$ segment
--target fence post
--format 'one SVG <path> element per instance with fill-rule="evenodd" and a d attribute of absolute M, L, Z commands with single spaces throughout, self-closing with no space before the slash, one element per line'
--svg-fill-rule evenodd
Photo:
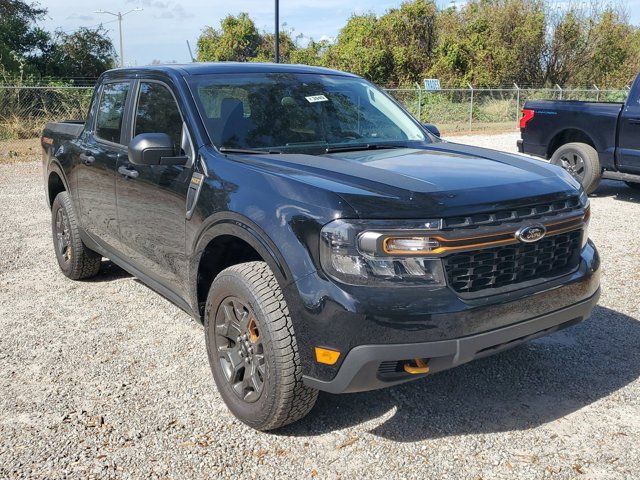
<path fill-rule="evenodd" d="M 472 126 L 473 117 L 474 99 L 474 90 L 472 85 L 468 81 L 468 86 L 470 90 L 470 104 L 469 123 L 469 127 L 471 130 Z"/>
<path fill-rule="evenodd" d="M 596 86 L 598 85 L 593 84 L 593 87 L 596 91 L 596 101 L 599 102 L 600 102 L 600 89 Z"/>
<path fill-rule="evenodd" d="M 422 90 L 419 83 L 417 82 L 416 81 L 416 86 L 418 90 L 418 119 L 420 123 L 423 123 L 422 118 Z"/>
<path fill-rule="evenodd" d="M 516 90 L 516 127 L 518 127 L 519 123 L 520 102 L 520 90 L 519 86 L 515 83 L 514 82 L 514 86 Z"/>
<path fill-rule="evenodd" d="M 563 98 L 563 90 L 557 83 L 555 86 L 556 88 L 559 92 L 559 100 L 562 100 Z"/>

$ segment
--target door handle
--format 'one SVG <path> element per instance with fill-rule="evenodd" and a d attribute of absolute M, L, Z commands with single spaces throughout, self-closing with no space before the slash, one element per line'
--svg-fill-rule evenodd
<path fill-rule="evenodd" d="M 120 166 L 118 169 L 118 173 L 122 175 L 127 178 L 136 178 L 139 176 L 139 172 L 136 170 L 132 169 L 128 169 L 128 168 L 124 166 Z"/>
<path fill-rule="evenodd" d="M 86 165 L 90 165 L 91 164 L 95 161 L 95 157 L 93 156 L 88 153 L 81 153 L 79 156 L 80 160 Z"/>

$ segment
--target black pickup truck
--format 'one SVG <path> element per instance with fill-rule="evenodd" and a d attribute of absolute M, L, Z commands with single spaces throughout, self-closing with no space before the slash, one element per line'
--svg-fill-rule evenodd
<path fill-rule="evenodd" d="M 111 70 L 100 77 L 85 123 L 49 123 L 42 135 L 45 192 L 51 210 L 55 254 L 63 274 L 74 280 L 97 275 L 105 256 L 203 323 L 210 366 L 220 394 L 236 417 L 257 429 L 272 429 L 302 418 L 312 409 L 319 390 L 336 393 L 370 390 L 420 378 L 505 349 L 587 319 L 599 296 L 599 255 L 588 237 L 589 200 L 578 182 L 561 168 L 515 155 L 441 141 L 379 89 L 357 76 L 332 70 L 294 65 L 221 63 Z"/>
<path fill-rule="evenodd" d="M 632 87 L 625 103 L 586 102 L 578 101 L 530 101 L 525 103 L 520 124 L 521 138 L 518 142 L 518 148 L 521 153 L 525 153 L 548 159 L 554 164 L 564 168 L 581 182 L 588 194 L 595 191 L 601 178 L 626 181 L 629 186 L 635 189 L 640 189 L 640 77 L 638 77 Z"/>

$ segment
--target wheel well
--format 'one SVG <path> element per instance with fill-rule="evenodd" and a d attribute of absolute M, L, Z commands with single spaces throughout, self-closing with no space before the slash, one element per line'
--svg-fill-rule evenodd
<path fill-rule="evenodd" d="M 50 207 L 52 206 L 53 202 L 58 194 L 66 190 L 63 182 L 60 176 L 56 172 L 51 172 L 48 178 L 48 193 L 49 199 L 48 197 Z"/>
<path fill-rule="evenodd" d="M 547 155 L 549 159 L 553 155 L 558 148 L 565 144 L 575 142 L 588 144 L 594 148 L 596 147 L 592 140 L 587 134 L 580 130 L 574 129 L 567 129 L 557 134 L 549 144 Z"/>
<path fill-rule="evenodd" d="M 237 237 L 230 235 L 222 235 L 210 241 L 206 247 L 199 262 L 197 280 L 197 293 L 198 305 L 201 315 L 204 315 L 204 308 L 210 287 L 217 275 L 223 270 L 233 265 L 251 261 L 263 261 L 262 256 L 247 242 Z"/>

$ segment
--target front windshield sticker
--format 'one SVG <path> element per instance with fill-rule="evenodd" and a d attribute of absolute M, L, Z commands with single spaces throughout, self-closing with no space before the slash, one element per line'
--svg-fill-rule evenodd
<path fill-rule="evenodd" d="M 312 96 L 307 96 L 305 97 L 307 101 L 311 103 L 322 102 L 328 101 L 328 99 L 326 96 L 322 95 L 316 95 Z"/>

